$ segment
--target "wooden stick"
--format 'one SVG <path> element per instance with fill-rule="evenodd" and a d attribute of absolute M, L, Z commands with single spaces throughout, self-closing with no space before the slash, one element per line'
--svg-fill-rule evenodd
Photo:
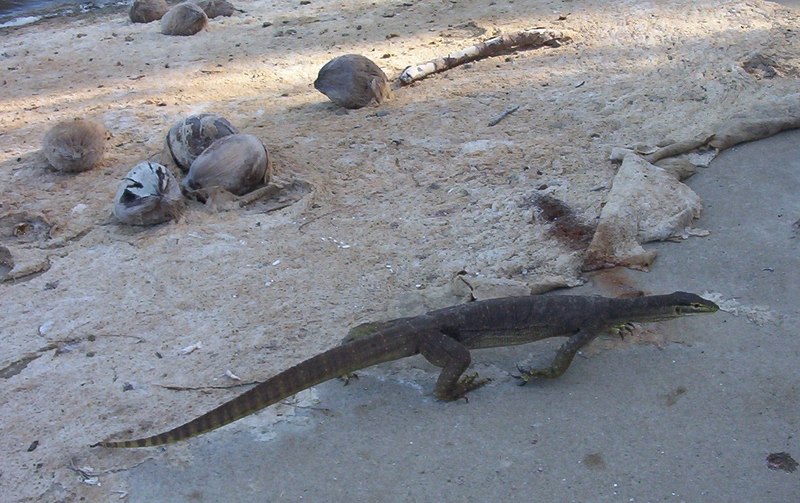
<path fill-rule="evenodd" d="M 570 41 L 571 37 L 561 30 L 555 30 L 538 28 L 495 37 L 470 47 L 427 62 L 416 66 L 407 67 L 401 74 L 399 79 L 402 84 L 406 85 L 431 75 L 469 62 L 488 57 L 511 53 L 516 50 L 537 48 L 544 46 L 558 47 L 563 43 Z"/>
<path fill-rule="evenodd" d="M 491 127 L 495 126 L 508 116 L 512 114 L 517 111 L 520 107 L 520 105 L 517 105 L 508 109 L 501 114 L 496 118 L 489 122 L 488 126 Z"/>

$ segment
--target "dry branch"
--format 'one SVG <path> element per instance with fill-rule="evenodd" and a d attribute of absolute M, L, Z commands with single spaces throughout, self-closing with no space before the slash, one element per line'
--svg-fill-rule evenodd
<path fill-rule="evenodd" d="M 491 121 L 489 122 L 488 127 L 492 127 L 500 123 L 503 119 L 517 111 L 520 107 L 520 105 L 517 105 L 508 109 Z"/>
<path fill-rule="evenodd" d="M 570 41 L 571 37 L 564 31 L 538 28 L 495 37 L 470 47 L 427 62 L 416 66 L 407 67 L 401 74 L 399 79 L 402 84 L 406 85 L 431 75 L 469 62 L 488 57 L 506 54 L 522 49 L 531 49 L 546 46 L 557 47 L 566 42 Z"/>
<path fill-rule="evenodd" d="M 654 152 L 643 156 L 648 162 L 654 164 L 660 160 L 690 152 L 697 149 L 705 146 L 714 138 L 715 134 L 706 134 L 693 139 L 679 142 L 675 142 L 660 148 Z"/>

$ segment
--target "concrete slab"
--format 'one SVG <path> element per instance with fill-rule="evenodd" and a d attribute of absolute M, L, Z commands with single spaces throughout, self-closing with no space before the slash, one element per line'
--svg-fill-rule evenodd
<path fill-rule="evenodd" d="M 769 470 L 765 461 L 768 453 L 784 451 L 800 458 L 798 390 L 800 263 L 800 131 L 792 131 L 729 150 L 688 182 L 703 198 L 707 208 L 696 226 L 711 230 L 711 236 L 652 246 L 660 254 L 651 273 L 615 272 L 599 274 L 578 292 L 586 293 L 638 288 L 654 293 L 681 290 L 716 293 L 739 304 L 739 316 L 726 313 L 674 321 L 646 328 L 644 335 L 629 337 L 622 343 L 600 339 L 561 379 L 518 387 L 509 375 L 517 364 L 542 363 L 558 345 L 553 340 L 519 348 L 477 351 L 472 357 L 476 371 L 501 378 L 470 395 L 470 403 L 438 403 L 429 394 L 435 380 L 436 371 L 419 357 L 366 370 L 352 386 L 330 381 L 317 387 L 319 406 L 299 411 L 302 419 L 278 426 L 273 440 L 258 441 L 251 428 L 237 424 L 172 447 L 162 461 L 148 461 L 127 473 L 131 502 L 210 501 L 491 501 L 732 501 L 789 502 L 799 498 L 798 474 Z M 645 344 L 642 340 L 661 340 L 661 345 Z"/>

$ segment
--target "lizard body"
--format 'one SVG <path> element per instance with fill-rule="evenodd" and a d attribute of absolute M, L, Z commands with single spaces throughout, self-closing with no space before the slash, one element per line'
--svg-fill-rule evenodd
<path fill-rule="evenodd" d="M 477 375 L 462 376 L 471 361 L 469 350 L 523 344 L 553 337 L 570 337 L 559 349 L 551 366 L 541 369 L 521 370 L 523 383 L 534 377 L 553 378 L 564 374 L 578 350 L 598 335 L 633 322 L 648 322 L 674 318 L 683 315 L 718 311 L 716 304 L 691 293 L 677 292 L 670 294 L 621 299 L 592 296 L 530 296 L 510 297 L 473 302 L 433 311 L 419 316 L 357 326 L 341 345 L 306 360 L 276 375 L 207 413 L 169 431 L 141 439 L 122 441 L 104 441 L 93 445 L 108 447 L 146 447 L 175 442 L 218 428 L 322 382 L 377 364 L 419 354 L 441 369 L 433 394 L 441 400 L 454 400 L 487 382 L 477 380 Z"/>

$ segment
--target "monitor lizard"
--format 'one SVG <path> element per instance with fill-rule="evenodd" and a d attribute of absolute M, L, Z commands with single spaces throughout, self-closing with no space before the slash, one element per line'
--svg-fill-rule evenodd
<path fill-rule="evenodd" d="M 565 372 L 578 350 L 601 333 L 619 331 L 631 323 L 658 321 L 698 313 L 713 313 L 719 309 L 716 304 L 692 293 L 676 292 L 671 294 L 624 298 L 609 298 L 597 296 L 520 296 L 477 301 L 437 310 L 418 316 L 356 326 L 341 345 L 306 360 L 276 375 L 205 414 L 166 432 L 139 439 L 98 442 L 91 447 L 146 447 L 175 442 L 219 428 L 317 384 L 377 364 L 419 354 L 442 369 L 435 386 L 434 394 L 439 400 L 449 401 L 464 397 L 467 392 L 485 384 L 488 380 L 479 380 L 477 374 L 463 375 L 471 361 L 470 350 L 475 349 L 524 344 L 552 337 L 569 337 L 558 350 L 551 366 L 539 369 L 519 369 L 522 385 L 534 378 L 557 378 Z"/>

